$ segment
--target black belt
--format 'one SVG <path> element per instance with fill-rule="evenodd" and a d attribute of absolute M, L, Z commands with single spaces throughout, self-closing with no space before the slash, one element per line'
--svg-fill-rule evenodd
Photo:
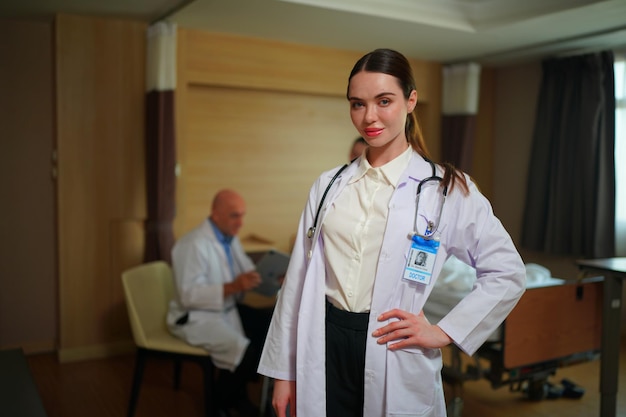
<path fill-rule="evenodd" d="M 185 314 L 178 319 L 176 320 L 175 324 L 178 325 L 183 325 L 187 323 L 189 319 L 189 314 L 187 311 Z"/>
<path fill-rule="evenodd" d="M 189 320 L 189 312 L 186 312 L 186 313 L 175 321 L 176 326 L 177 325 L 185 325 Z M 224 313 L 228 313 L 230 311 L 235 308 L 235 304 L 232 305 L 228 307 L 226 307 L 223 311 Z"/>
<path fill-rule="evenodd" d="M 369 320 L 369 312 L 355 313 L 357 312 L 351 312 L 339 309 L 326 299 L 326 320 L 332 323 L 340 326 L 346 328 L 359 331 L 367 331 Z"/>

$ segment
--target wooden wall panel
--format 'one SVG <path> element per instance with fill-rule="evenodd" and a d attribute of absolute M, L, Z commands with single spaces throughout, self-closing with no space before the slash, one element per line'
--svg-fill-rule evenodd
<path fill-rule="evenodd" d="M 476 124 L 472 172 L 470 173 L 479 186 L 482 192 L 490 199 L 493 197 L 493 185 L 494 131 L 493 120 L 495 113 L 495 99 L 494 95 L 495 81 L 495 71 L 484 67 L 481 71 L 479 101 L 479 111 L 476 118 Z"/>
<path fill-rule="evenodd" d="M 349 148 L 356 133 L 348 117 L 348 103 L 342 98 L 278 92 L 193 86 L 187 93 L 186 146 L 194 151 L 185 153 L 178 182 L 184 187 L 178 203 L 181 231 L 191 230 L 209 214 L 212 196 L 221 188 L 233 188 L 241 192 L 247 201 L 248 212 L 241 236 L 252 234 L 271 239 L 280 249 L 287 250 L 312 183 L 324 168 L 328 169 L 347 162 Z"/>
<path fill-rule="evenodd" d="M 0 150 L 0 193 L 3 197 L 0 221 L 0 342 L 0 349 L 21 348 L 28 353 L 54 350 L 57 342 L 57 300 L 55 204 L 55 191 L 52 156 L 54 147 L 52 26 L 51 22 L 2 20 L 0 27 L 0 123 L 1 129 Z"/>
<path fill-rule="evenodd" d="M 345 97 L 348 76 L 355 62 L 368 51 L 349 51 L 230 35 L 193 30 L 181 29 L 178 34 L 190 52 L 182 56 L 182 67 L 186 72 L 186 82 L 193 84 L 213 85 L 278 90 L 306 93 L 336 95 Z M 440 97 L 440 86 L 431 82 L 433 76 L 440 77 L 440 64 L 414 59 L 410 59 L 420 100 L 427 103 L 434 97 Z"/>
<path fill-rule="evenodd" d="M 248 202 L 248 217 L 240 235 L 244 238 L 251 234 L 269 238 L 279 249 L 288 250 L 310 187 L 321 172 L 345 162 L 351 143 L 358 134 L 351 123 L 345 93 L 350 70 L 363 52 L 335 50 L 184 29 L 178 29 L 177 148 L 180 173 L 177 184 L 177 217 L 175 223 L 175 234 L 179 236 L 198 224 L 209 213 L 211 197 L 220 187 L 233 187 L 243 193 Z M 441 95 L 441 64 L 411 59 L 415 75 L 419 99 L 419 118 L 429 147 L 436 158 L 440 133 Z"/>
<path fill-rule="evenodd" d="M 122 301 L 122 294 L 119 285 L 121 265 L 113 260 L 120 258 L 117 254 L 116 228 L 111 224 L 145 218 L 144 136 L 145 23 L 62 15 L 56 18 L 56 55 L 58 170 L 59 295 L 60 303 L 60 355 L 62 359 L 78 359 L 85 355 L 92 356 L 95 351 L 107 351 L 107 345 L 117 343 L 123 325 L 118 320 L 110 323 L 111 309 Z M 141 263 L 140 250 L 125 258 L 124 265 Z M 130 232 L 135 240 L 142 239 L 142 227 L 137 227 Z"/>

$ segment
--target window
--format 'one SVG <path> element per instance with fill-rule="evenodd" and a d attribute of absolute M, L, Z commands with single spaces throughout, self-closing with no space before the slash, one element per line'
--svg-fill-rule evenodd
<path fill-rule="evenodd" d="M 616 110 L 615 146 L 616 178 L 616 256 L 626 256 L 626 164 L 623 163 L 626 161 L 626 54 L 616 54 L 614 66 L 615 78 Z"/>

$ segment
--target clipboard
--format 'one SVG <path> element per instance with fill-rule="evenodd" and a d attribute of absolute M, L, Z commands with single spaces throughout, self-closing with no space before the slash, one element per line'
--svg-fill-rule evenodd
<path fill-rule="evenodd" d="M 289 263 L 290 255 L 273 249 L 265 253 L 256 265 L 256 269 L 261 277 L 261 284 L 253 290 L 253 291 L 266 296 L 275 296 L 281 286 L 279 279 L 285 275 Z"/>

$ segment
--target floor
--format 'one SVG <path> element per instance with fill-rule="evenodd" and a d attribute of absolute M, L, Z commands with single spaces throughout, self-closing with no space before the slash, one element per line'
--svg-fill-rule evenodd
<path fill-rule="evenodd" d="M 554 384 L 559 384 L 562 379 L 569 379 L 585 389 L 583 397 L 579 399 L 560 398 L 556 399 L 546 399 L 539 401 L 532 401 L 520 392 L 511 392 L 508 385 L 494 390 L 487 380 L 465 382 L 463 393 L 463 417 L 494 417 L 498 416 L 515 417 L 521 416 L 530 417 L 588 417 L 599 416 L 600 403 L 599 382 L 599 372 L 600 364 L 599 360 L 562 367 L 548 380 Z M 626 348 L 623 343 L 620 362 L 620 378 L 616 417 L 626 417 Z"/>
<path fill-rule="evenodd" d="M 49 417 L 126 417 L 127 407 L 135 356 L 125 355 L 106 359 L 59 364 L 54 354 L 28 355 L 28 362 Z M 585 388 L 585 395 L 577 400 L 562 398 L 553 400 L 531 401 L 518 392 L 510 392 L 507 387 L 493 389 L 487 380 L 469 381 L 464 384 L 462 417 L 590 417 L 599 415 L 599 360 L 563 367 L 550 380 L 556 383 L 566 377 Z M 203 416 L 202 382 L 200 370 L 193 364 L 187 364 L 183 369 L 180 390 L 172 390 L 172 369 L 168 362 L 153 361 L 148 363 L 135 417 L 170 417 L 174 416 L 197 417 Z M 617 417 L 626 417 L 626 343 L 622 343 L 620 366 L 620 379 L 617 409 Z M 250 387 L 251 399 L 259 401 L 261 382 Z M 445 392 L 450 395 L 448 387 Z"/>

